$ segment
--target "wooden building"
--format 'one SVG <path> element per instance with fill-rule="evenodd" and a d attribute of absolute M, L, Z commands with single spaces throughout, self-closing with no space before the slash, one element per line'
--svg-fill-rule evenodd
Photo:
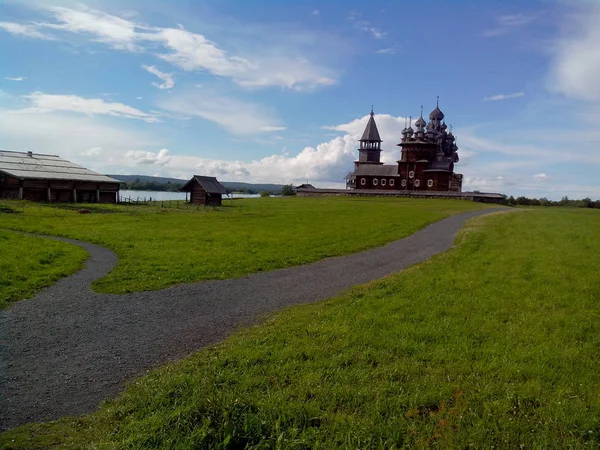
<path fill-rule="evenodd" d="M 118 203 L 120 181 L 82 167 L 55 155 L 48 155 L 29 152 L 20 152 L 0 150 L 0 198 L 7 198 L 46 202 L 79 202 L 102 203 Z"/>
<path fill-rule="evenodd" d="M 355 169 L 345 177 L 347 189 L 393 191 L 418 191 L 461 192 L 463 176 L 454 172 L 454 164 L 459 161 L 455 137 L 444 122 L 444 115 L 438 106 L 429 114 L 429 123 L 426 123 L 422 115 L 415 123 L 416 131 L 412 127 L 412 122 L 403 129 L 401 142 L 397 145 L 401 147 L 401 157 L 396 164 L 384 164 L 380 161 L 381 141 L 372 110 L 365 130 L 360 140 L 359 159 L 355 163 Z"/>
<path fill-rule="evenodd" d="M 222 202 L 222 195 L 227 193 L 225 187 L 219 183 L 215 177 L 201 176 L 195 175 L 179 190 L 182 192 L 190 193 L 189 203 L 193 204 L 207 206 L 221 206 Z"/>

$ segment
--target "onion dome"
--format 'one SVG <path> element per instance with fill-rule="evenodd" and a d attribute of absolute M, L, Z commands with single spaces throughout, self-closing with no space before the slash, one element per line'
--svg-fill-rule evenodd
<path fill-rule="evenodd" d="M 418 128 L 422 128 L 426 126 L 426 123 L 422 116 L 420 116 L 420 118 L 416 121 L 415 126 Z"/>
<path fill-rule="evenodd" d="M 437 107 L 431 112 L 429 116 L 430 120 L 436 120 L 440 121 L 444 119 L 444 117 L 445 117 L 443 113 L 439 108 L 439 106 L 435 106 Z"/>
<path fill-rule="evenodd" d="M 448 128 L 446 124 L 445 123 L 444 121 L 441 126 L 442 131 L 444 131 Z"/>
<path fill-rule="evenodd" d="M 410 125 L 406 130 L 407 134 L 409 137 L 413 135 L 414 134 L 414 130 L 413 129 Z"/>

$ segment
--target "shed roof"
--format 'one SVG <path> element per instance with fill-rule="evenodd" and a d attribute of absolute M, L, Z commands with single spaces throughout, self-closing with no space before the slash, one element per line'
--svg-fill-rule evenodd
<path fill-rule="evenodd" d="M 181 191 L 187 192 L 191 191 L 191 186 L 194 181 L 199 183 L 205 191 L 209 194 L 227 194 L 226 188 L 214 177 L 194 175 L 180 190 Z"/>
<path fill-rule="evenodd" d="M 14 151 L 0 150 L 0 172 L 14 177 L 20 179 L 43 179 L 96 182 L 113 183 L 120 183 L 120 181 L 77 165 L 67 160 L 55 155 L 49 155 L 30 152 L 18 152 Z"/>

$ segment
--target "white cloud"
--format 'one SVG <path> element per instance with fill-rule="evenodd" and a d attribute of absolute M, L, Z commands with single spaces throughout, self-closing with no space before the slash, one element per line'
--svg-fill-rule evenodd
<path fill-rule="evenodd" d="M 496 25 L 482 33 L 486 37 L 493 37 L 503 35 L 508 33 L 515 29 L 522 27 L 537 19 L 537 15 L 533 15 L 524 13 L 516 13 L 509 15 L 501 15 L 496 18 Z"/>
<path fill-rule="evenodd" d="M 11 34 L 20 36 L 25 37 L 48 40 L 54 40 L 54 37 L 38 31 L 38 27 L 36 25 L 26 24 L 22 24 L 7 22 L 0 22 L 0 29 L 1 29 Z"/>
<path fill-rule="evenodd" d="M 265 108 L 257 104 L 243 101 L 219 95 L 207 90 L 194 90 L 194 91 L 170 96 L 159 101 L 158 105 L 164 110 L 181 115 L 202 118 L 218 124 L 229 132 L 238 135 L 249 135 L 264 132 L 280 131 L 286 128 L 280 126 L 275 118 L 271 116 Z"/>
<path fill-rule="evenodd" d="M 146 165 L 150 164 L 162 166 L 166 165 L 172 159 L 169 155 L 169 149 L 164 148 L 157 152 L 154 152 L 138 150 L 131 150 L 125 153 L 125 158 L 130 160 L 135 164 L 141 164 Z"/>
<path fill-rule="evenodd" d="M 4 77 L 4 79 L 10 81 L 14 81 L 18 82 L 26 80 L 26 77 Z"/>
<path fill-rule="evenodd" d="M 545 180 L 549 177 L 544 173 L 540 173 L 533 176 L 533 178 L 537 180 Z"/>
<path fill-rule="evenodd" d="M 171 89 L 175 84 L 172 74 L 162 72 L 154 66 L 142 65 L 143 68 L 150 73 L 158 77 L 164 83 L 159 83 L 153 82 L 152 85 L 160 89 Z"/>
<path fill-rule="evenodd" d="M 390 47 L 392 48 L 386 48 L 380 49 L 375 52 L 378 54 L 395 54 L 398 52 L 398 48 L 394 47 Z"/>
<path fill-rule="evenodd" d="M 260 45 L 257 52 L 241 55 L 231 54 L 203 35 L 186 30 L 182 25 L 177 28 L 149 26 L 80 5 L 75 9 L 60 6 L 45 8 L 55 18 L 53 22 L 37 23 L 33 25 L 7 24 L 13 34 L 23 34 L 31 37 L 48 38 L 38 30 L 50 29 L 61 32 L 74 33 L 90 37 L 92 41 L 103 43 L 115 49 L 133 52 L 151 51 L 156 56 L 186 71 L 206 71 L 216 76 L 229 78 L 241 86 L 250 87 L 277 86 L 297 90 L 310 90 L 320 86 L 328 86 L 336 83 L 335 75 L 332 70 L 312 63 L 288 45 L 283 46 L 271 45 L 267 47 Z M 157 51 L 157 46 L 165 51 Z"/>
<path fill-rule="evenodd" d="M 516 92 L 518 93 L 503 94 L 499 94 L 488 97 L 486 97 L 482 100 L 487 101 L 496 101 L 509 99 L 518 98 L 525 96 L 525 92 Z"/>
<path fill-rule="evenodd" d="M 135 51 L 141 50 L 136 42 L 138 38 L 137 26 L 131 21 L 96 10 L 82 6 L 78 9 L 54 6 L 47 9 L 53 13 L 59 23 L 44 23 L 39 25 L 51 29 L 76 33 L 83 33 L 95 36 L 95 41 L 106 43 L 117 49 Z"/>
<path fill-rule="evenodd" d="M 3 146 L 16 150 L 31 150 L 36 152 L 60 155 L 75 162 L 103 173 L 134 164 L 123 156 L 130 150 L 142 150 L 152 148 L 161 148 L 164 144 L 160 139 L 127 127 L 130 122 L 108 123 L 105 116 L 74 115 L 61 112 L 38 113 L 33 111 L 25 112 L 21 111 L 17 112 L 0 109 L 0 134 L 3 138 Z"/>
<path fill-rule="evenodd" d="M 353 18 L 354 26 L 356 29 L 370 33 L 375 39 L 380 39 L 384 37 L 387 33 L 382 31 L 379 29 L 371 25 L 368 21 L 364 20 L 357 20 Z"/>
<path fill-rule="evenodd" d="M 600 2 L 582 2 L 577 10 L 570 16 L 565 17 L 562 22 L 563 29 L 553 48 L 553 61 L 549 82 L 552 89 L 571 98 L 589 101 L 600 101 L 600 50 Z"/>
<path fill-rule="evenodd" d="M 17 112 L 22 113 L 45 113 L 57 111 L 65 111 L 91 115 L 98 114 L 137 119 L 145 121 L 150 123 L 159 121 L 156 114 L 146 113 L 125 104 L 114 102 L 107 102 L 102 99 L 98 99 L 92 98 L 88 99 L 73 95 L 57 95 L 45 94 L 41 92 L 34 92 L 23 97 L 30 101 L 32 106 Z"/>

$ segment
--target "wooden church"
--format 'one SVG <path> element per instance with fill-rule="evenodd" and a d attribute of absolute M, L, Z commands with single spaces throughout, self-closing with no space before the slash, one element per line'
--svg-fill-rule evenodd
<path fill-rule="evenodd" d="M 346 176 L 346 183 L 348 188 L 360 190 L 430 191 L 461 192 L 463 176 L 454 172 L 454 164 L 459 161 L 455 137 L 445 124 L 443 112 L 439 108 L 439 99 L 436 108 L 430 113 L 428 124 L 421 115 L 415 123 L 416 130 L 412 128 L 412 121 L 403 129 L 401 141 L 398 145 L 401 149 L 401 157 L 397 164 L 387 165 L 380 162 L 381 140 L 374 117 L 374 113 L 372 109 L 369 120 L 360 141 L 359 156 L 353 171 Z"/>

